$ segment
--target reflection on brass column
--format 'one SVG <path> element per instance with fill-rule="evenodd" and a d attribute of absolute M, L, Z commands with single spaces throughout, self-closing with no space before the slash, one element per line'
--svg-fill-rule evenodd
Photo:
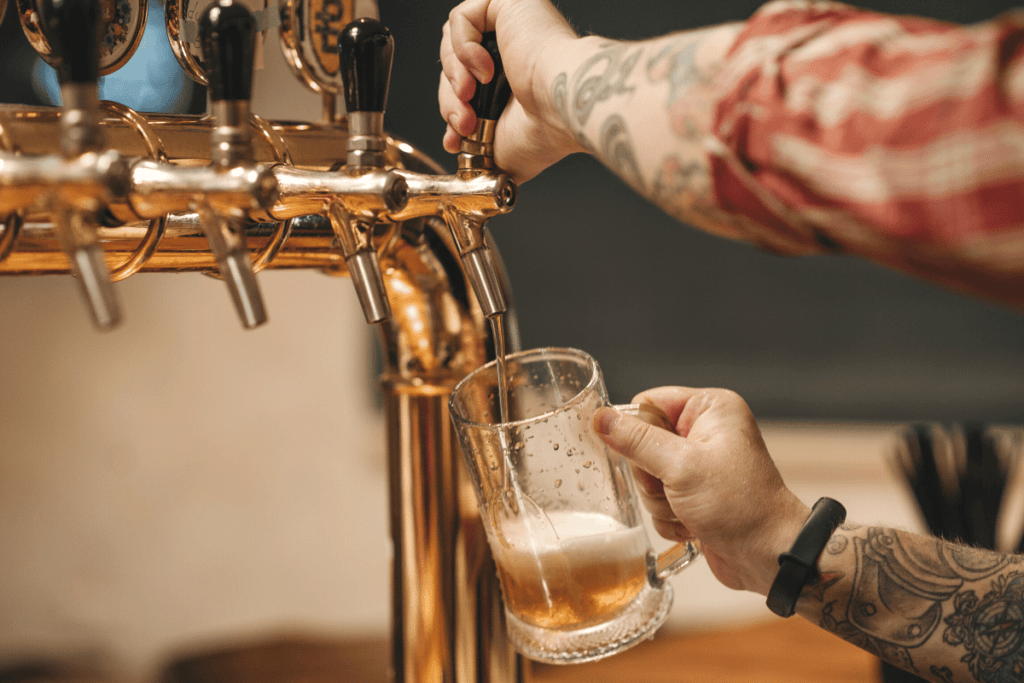
<path fill-rule="evenodd" d="M 408 683 L 521 683 L 527 680 L 527 664 L 510 647 L 504 631 L 504 616 L 496 575 L 472 489 L 450 423 L 447 406 L 450 393 L 458 379 L 487 359 L 487 321 L 480 308 L 453 293 L 468 286 L 461 271 L 454 271 L 462 280 L 458 288 L 449 280 L 458 255 L 444 222 L 409 223 L 383 266 L 394 313 L 391 319 L 378 327 L 386 354 L 383 380 L 387 408 L 392 539 L 394 544 L 393 623 L 393 652 L 396 680 Z"/>

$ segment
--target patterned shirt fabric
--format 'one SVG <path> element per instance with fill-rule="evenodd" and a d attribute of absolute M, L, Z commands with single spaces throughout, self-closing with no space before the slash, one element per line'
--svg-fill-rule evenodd
<path fill-rule="evenodd" d="M 732 224 L 752 241 L 778 253 L 795 254 L 834 251 L 854 254 L 1024 310 L 1024 11 L 1010 12 L 980 24 L 964 26 L 917 17 L 885 15 L 834 2 L 778 0 L 766 4 L 746 22 L 728 57 L 719 80 L 712 133 L 706 143 L 717 200 Z"/>

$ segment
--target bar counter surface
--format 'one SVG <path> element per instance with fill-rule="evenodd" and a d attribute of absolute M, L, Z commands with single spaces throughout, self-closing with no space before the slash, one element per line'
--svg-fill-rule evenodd
<path fill-rule="evenodd" d="M 565 666 L 533 664 L 532 683 L 877 683 L 880 679 L 878 659 L 801 619 L 795 618 L 701 632 L 663 628 L 654 638 L 620 654 L 593 663 Z M 183 654 L 165 668 L 159 683 L 388 683 L 388 643 L 382 639 L 369 638 L 332 641 L 318 638 L 288 637 Z"/>

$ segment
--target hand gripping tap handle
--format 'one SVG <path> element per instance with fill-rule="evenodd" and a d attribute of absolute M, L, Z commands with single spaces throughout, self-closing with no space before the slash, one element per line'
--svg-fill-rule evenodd
<path fill-rule="evenodd" d="M 497 173 L 493 160 L 493 142 L 497 123 L 512 94 L 502 63 L 495 32 L 483 33 L 481 44 L 491 55 L 494 65 L 494 74 L 488 83 L 477 82 L 476 91 L 469 103 L 477 116 L 477 124 L 473 133 L 460 144 L 459 169 L 463 174 Z M 446 217 L 460 251 L 464 267 L 485 316 L 490 318 L 505 312 L 507 308 L 498 275 L 498 267 L 484 237 L 485 218 L 462 215 L 449 211 Z M 498 212 L 509 211 L 515 202 L 517 191 L 514 181 L 504 174 L 500 174 L 499 205 Z"/>
<path fill-rule="evenodd" d="M 61 147 L 65 158 L 71 160 L 84 154 L 98 151 L 102 145 L 102 134 L 98 121 L 97 89 L 99 73 L 100 39 L 102 27 L 100 4 L 94 0 L 51 0 L 42 7 L 43 19 L 60 52 L 59 74 L 63 108 L 61 120 Z M 73 209 L 66 203 L 58 199 L 53 204 L 51 211 L 60 241 L 86 300 L 94 324 L 100 329 L 111 329 L 121 321 L 121 311 L 110 280 L 110 273 L 97 237 L 94 215 Z M 123 192 L 124 188 L 111 188 L 111 192 Z"/>
<path fill-rule="evenodd" d="M 211 160 L 216 167 L 225 170 L 253 163 L 249 123 L 249 111 L 257 30 L 255 19 L 246 7 L 231 0 L 216 0 L 203 14 L 199 23 L 199 36 L 208 70 L 207 75 L 212 114 L 216 120 L 212 138 Z M 267 321 L 267 317 L 245 240 L 245 219 L 234 215 L 218 216 L 206 205 L 199 210 L 203 228 L 217 262 L 220 274 L 227 285 L 237 311 L 245 328 L 253 328 Z"/>
<path fill-rule="evenodd" d="M 339 38 L 339 55 L 344 98 L 349 122 L 349 136 L 347 140 L 347 172 L 354 174 L 377 172 L 385 166 L 386 144 L 383 127 L 383 117 L 387 99 L 394 51 L 394 41 L 388 29 L 376 19 L 361 18 L 347 24 Z M 339 238 L 348 270 L 368 323 L 378 323 L 391 317 L 391 310 L 373 241 L 373 229 L 376 219 L 372 216 L 354 216 L 335 206 L 330 213 L 333 227 Z"/>
<path fill-rule="evenodd" d="M 481 44 L 490 54 L 494 63 L 494 74 L 491 80 L 486 84 L 478 82 L 475 94 L 469 102 L 479 120 L 497 121 L 507 105 L 512 93 L 504 70 L 501 56 L 498 49 L 496 33 L 492 31 L 484 33 L 481 40 Z"/>

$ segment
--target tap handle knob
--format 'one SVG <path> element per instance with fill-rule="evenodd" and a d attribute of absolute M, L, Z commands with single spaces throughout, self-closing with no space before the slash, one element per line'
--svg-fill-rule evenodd
<path fill-rule="evenodd" d="M 490 81 L 486 84 L 478 82 L 475 94 L 470 101 L 471 106 L 478 118 L 496 121 L 504 110 L 511 96 L 512 92 L 505 74 L 495 32 L 483 33 L 481 44 L 491 55 L 494 65 L 494 73 Z"/>
<path fill-rule="evenodd" d="M 343 30 L 339 42 L 341 73 L 343 79 L 345 104 L 348 112 L 383 112 L 387 101 L 394 50 L 394 41 L 389 30 L 380 22 L 371 18 L 364 17 L 349 23 Z"/>
<path fill-rule="evenodd" d="M 60 82 L 89 84 L 98 82 L 101 32 L 105 27 L 102 20 L 101 3 L 94 0 L 52 0 L 44 5 L 47 9 L 45 18 L 46 32 L 57 45 L 60 52 L 60 59 L 57 69 Z"/>
<path fill-rule="evenodd" d="M 257 30 L 255 18 L 246 7 L 231 0 L 216 0 L 203 14 L 199 23 L 199 34 L 204 60 L 209 67 L 207 76 L 211 102 L 230 101 L 248 101 L 251 97 Z"/>

